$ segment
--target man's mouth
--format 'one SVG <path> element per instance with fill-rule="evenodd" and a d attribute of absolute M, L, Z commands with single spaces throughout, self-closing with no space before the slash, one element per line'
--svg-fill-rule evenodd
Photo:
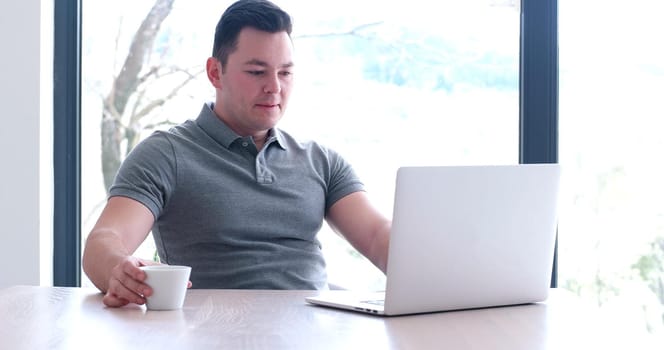
<path fill-rule="evenodd" d="M 264 108 L 278 108 L 281 106 L 278 104 L 256 104 L 257 107 Z"/>

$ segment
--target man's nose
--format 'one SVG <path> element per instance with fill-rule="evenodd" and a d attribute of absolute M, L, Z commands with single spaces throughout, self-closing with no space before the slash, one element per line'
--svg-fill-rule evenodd
<path fill-rule="evenodd" d="M 269 75 L 265 83 L 264 90 L 265 93 L 279 93 L 281 90 L 281 82 L 280 82 L 278 74 L 273 74 L 275 75 Z"/>

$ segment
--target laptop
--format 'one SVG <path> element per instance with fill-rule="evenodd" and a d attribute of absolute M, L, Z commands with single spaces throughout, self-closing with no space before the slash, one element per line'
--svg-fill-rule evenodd
<path fill-rule="evenodd" d="M 402 167 L 397 172 L 385 291 L 378 293 L 359 293 L 352 291 L 321 291 L 319 295 L 305 298 L 308 303 L 380 315 L 399 315 L 536 303 L 547 299 L 551 280 L 557 227 L 557 207 L 560 171 L 559 164 L 520 164 L 514 165 Z"/>

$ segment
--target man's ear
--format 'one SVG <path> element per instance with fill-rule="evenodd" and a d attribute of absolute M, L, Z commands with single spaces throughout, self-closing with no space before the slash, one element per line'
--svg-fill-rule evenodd
<path fill-rule="evenodd" d="M 217 59 L 213 57 L 208 57 L 206 64 L 206 69 L 208 78 L 211 83 L 215 88 L 220 89 L 221 87 L 221 77 L 222 71 L 221 62 Z"/>

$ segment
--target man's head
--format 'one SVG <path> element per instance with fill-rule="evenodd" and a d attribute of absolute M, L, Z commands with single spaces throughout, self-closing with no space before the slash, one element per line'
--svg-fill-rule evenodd
<path fill-rule="evenodd" d="M 237 47 L 238 37 L 243 28 L 249 27 L 268 33 L 286 32 L 290 36 L 292 29 L 292 22 L 288 13 L 287 13 L 271 2 L 266 0 L 239 0 L 226 9 L 216 26 L 212 56 L 218 59 L 221 63 L 224 70 L 229 56 Z"/>
<path fill-rule="evenodd" d="M 216 90 L 214 113 L 239 135 L 253 137 L 257 145 L 264 140 L 269 130 L 277 124 L 285 112 L 293 82 L 293 49 L 290 34 L 292 25 L 289 15 L 267 0 L 240 0 L 229 7 L 222 16 L 217 27 L 213 56 L 207 59 L 207 76 Z"/>

